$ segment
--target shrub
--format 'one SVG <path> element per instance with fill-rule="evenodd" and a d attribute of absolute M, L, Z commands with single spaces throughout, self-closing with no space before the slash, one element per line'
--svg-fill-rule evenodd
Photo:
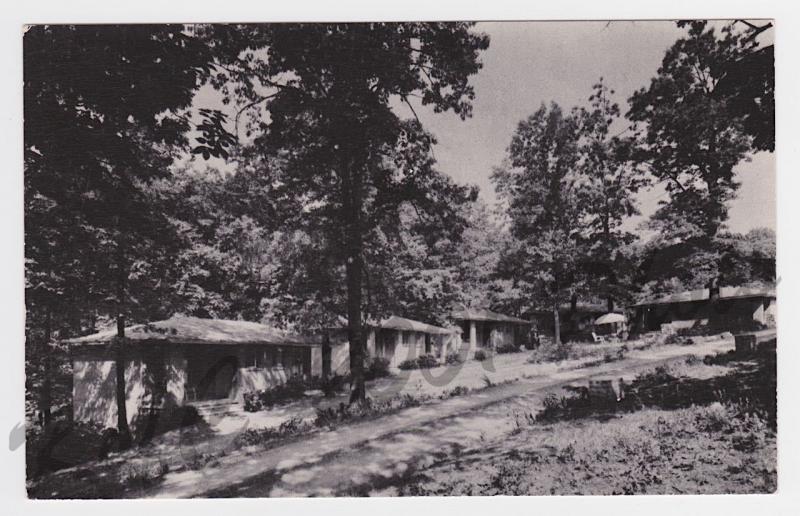
<path fill-rule="evenodd" d="M 421 369 L 426 369 L 436 367 L 439 365 L 438 360 L 432 355 L 423 355 L 417 358 L 418 367 Z"/>
<path fill-rule="evenodd" d="M 508 343 L 496 347 L 496 351 L 498 354 L 502 354 L 515 353 L 520 352 L 521 348 L 518 346 Z"/>
<path fill-rule="evenodd" d="M 410 394 L 402 394 L 383 400 L 375 400 L 368 398 L 361 402 L 350 405 L 340 404 L 336 407 L 321 408 L 317 409 L 316 416 L 312 424 L 317 427 L 324 428 L 331 428 L 342 422 L 349 420 L 356 420 L 385 414 L 406 408 L 419 406 L 423 403 L 429 401 L 432 397 L 425 395 L 416 397 Z"/>
<path fill-rule="evenodd" d="M 134 464 L 128 465 L 126 469 L 122 471 L 120 479 L 122 484 L 131 487 L 135 487 L 140 489 L 144 489 L 154 485 L 165 475 L 169 472 L 169 465 L 165 462 L 160 461 L 153 463 Z"/>
<path fill-rule="evenodd" d="M 388 359 L 381 357 L 373 357 L 370 361 L 365 371 L 365 379 L 367 381 L 390 376 L 389 361 Z"/>
<path fill-rule="evenodd" d="M 402 361 L 398 366 L 399 369 L 404 370 L 409 370 L 418 369 L 417 365 L 416 360 L 411 359 L 407 359 L 407 360 Z"/>
<path fill-rule="evenodd" d="M 313 424 L 304 420 L 297 416 L 283 422 L 277 427 L 273 427 L 258 429 L 248 429 L 237 437 L 237 443 L 242 446 L 250 446 L 258 444 L 265 444 L 276 439 L 290 437 L 308 432 L 313 429 Z"/>
<path fill-rule="evenodd" d="M 603 362 L 608 363 L 623 360 L 625 357 L 625 352 L 622 348 L 618 348 L 614 353 L 610 352 L 606 352 L 603 357 Z"/>
<path fill-rule="evenodd" d="M 573 357 L 575 354 L 573 346 L 569 343 L 561 341 L 563 342 L 559 345 L 555 345 L 554 343 L 549 343 L 538 348 L 532 353 L 528 359 L 528 363 L 559 362 Z"/>
<path fill-rule="evenodd" d="M 475 351 L 474 355 L 474 359 L 477 361 L 483 361 L 487 359 L 488 355 L 486 351 L 480 349 Z"/>
<path fill-rule="evenodd" d="M 97 425 L 76 422 L 62 421 L 55 421 L 45 431 L 36 433 L 30 431 L 26 432 L 26 465 L 28 478 L 33 478 L 54 471 L 65 468 L 72 467 L 87 461 L 106 458 L 109 452 L 116 451 L 118 446 L 117 433 L 114 428 L 104 429 Z"/>
<path fill-rule="evenodd" d="M 524 341 L 523 345 L 526 350 L 532 351 L 538 348 L 539 346 L 539 342 L 533 338 L 529 338 Z"/>
<path fill-rule="evenodd" d="M 445 360 L 445 364 L 449 365 L 453 365 L 458 364 L 462 362 L 462 358 L 458 352 L 452 352 L 447 354 Z"/>
<path fill-rule="evenodd" d="M 440 395 L 439 398 L 444 400 L 445 399 L 453 397 L 456 397 L 468 394 L 471 390 L 467 387 L 463 386 L 457 386 L 452 389 L 443 391 Z"/>
<path fill-rule="evenodd" d="M 248 392 L 244 394 L 243 398 L 245 411 L 253 412 L 272 408 L 273 406 L 286 404 L 303 397 L 305 391 L 314 386 L 305 380 L 300 376 L 293 376 L 287 380 L 287 382 L 264 390 Z"/>
<path fill-rule="evenodd" d="M 414 359 L 409 359 L 402 362 L 398 365 L 399 369 L 404 370 L 423 369 L 427 369 L 435 367 L 439 365 L 438 361 L 434 356 L 430 355 L 422 355 Z"/>
<path fill-rule="evenodd" d="M 136 414 L 130 426 L 135 440 L 142 443 L 147 442 L 154 437 L 173 430 L 198 425 L 204 421 L 194 406 L 179 406 L 171 405 L 161 410 L 151 411 L 150 407 L 142 407 Z M 114 435 L 110 438 L 106 436 L 106 440 L 118 438 Z"/>
<path fill-rule="evenodd" d="M 337 393 L 344 391 L 345 387 L 345 384 L 349 383 L 349 378 L 344 376 L 334 374 L 327 378 L 321 378 L 315 377 L 312 381 L 313 388 L 321 390 L 326 397 L 332 397 Z"/>
<path fill-rule="evenodd" d="M 672 333 L 665 336 L 662 342 L 665 345 L 684 344 L 684 338 L 682 334 L 676 333 Z"/>

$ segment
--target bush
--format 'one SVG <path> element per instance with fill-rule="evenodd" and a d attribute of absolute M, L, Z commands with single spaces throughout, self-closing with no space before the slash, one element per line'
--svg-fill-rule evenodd
<path fill-rule="evenodd" d="M 398 367 L 402 370 L 425 369 L 433 368 L 438 366 L 439 364 L 437 360 L 434 356 L 430 355 L 421 355 L 415 359 L 411 359 L 401 362 Z"/>
<path fill-rule="evenodd" d="M 430 401 L 431 397 L 426 395 L 416 396 L 409 394 L 396 395 L 391 398 L 383 400 L 375 400 L 368 398 L 361 402 L 350 405 L 340 404 L 336 407 L 321 408 L 317 410 L 312 425 L 319 428 L 331 428 L 343 422 L 350 420 L 357 420 L 386 414 L 406 408 L 419 406 L 423 403 Z"/>
<path fill-rule="evenodd" d="M 672 333 L 665 336 L 662 342 L 665 345 L 672 345 L 676 344 L 683 345 L 684 343 L 684 336 L 678 333 Z"/>
<path fill-rule="evenodd" d="M 470 388 L 463 386 L 457 386 L 452 389 L 443 391 L 439 396 L 440 399 L 444 399 L 466 395 L 470 392 Z"/>
<path fill-rule="evenodd" d="M 477 361 L 482 361 L 486 360 L 489 356 L 486 351 L 480 349 L 475 351 L 474 355 L 474 359 Z"/>
<path fill-rule="evenodd" d="M 625 357 L 626 352 L 623 348 L 618 348 L 615 353 L 610 352 L 606 352 L 603 357 L 603 362 L 608 363 L 623 360 Z"/>
<path fill-rule="evenodd" d="M 526 350 L 532 351 L 538 348 L 540 344 L 537 339 L 536 339 L 532 337 L 527 339 L 526 339 L 523 344 L 523 345 Z"/>
<path fill-rule="evenodd" d="M 146 443 L 156 436 L 178 429 L 194 426 L 204 422 L 202 418 L 195 407 L 189 405 L 183 406 L 172 405 L 161 409 L 153 410 L 149 407 L 143 407 L 136 413 L 130 426 L 134 441 L 141 443 Z"/>
<path fill-rule="evenodd" d="M 315 386 L 305 380 L 300 376 L 293 376 L 287 380 L 287 382 L 264 390 L 248 392 L 244 394 L 243 398 L 245 411 L 252 412 L 273 408 L 273 406 L 286 404 L 302 398 L 305 391 Z"/>
<path fill-rule="evenodd" d="M 432 355 L 423 355 L 419 357 L 418 356 L 417 361 L 420 369 L 424 369 L 436 367 L 439 365 L 438 360 Z"/>
<path fill-rule="evenodd" d="M 520 352 L 521 348 L 518 346 L 508 343 L 497 347 L 495 351 L 499 354 L 515 353 Z"/>
<path fill-rule="evenodd" d="M 462 362 L 462 358 L 458 352 L 452 352 L 447 354 L 445 360 L 445 364 L 449 365 L 453 365 L 458 364 Z"/>
<path fill-rule="evenodd" d="M 387 377 L 391 375 L 389 367 L 390 363 L 388 359 L 381 357 L 373 357 L 365 370 L 365 380 L 369 381 L 375 379 Z"/>
<path fill-rule="evenodd" d="M 344 391 L 346 384 L 350 382 L 349 377 L 347 377 L 335 374 L 327 378 L 322 378 L 314 377 L 311 384 L 312 388 L 321 390 L 326 397 L 331 397 L 340 392 Z"/>
<path fill-rule="evenodd" d="M 569 343 L 561 341 L 563 342 L 559 345 L 555 345 L 554 343 L 549 343 L 538 348 L 530 355 L 527 361 L 529 363 L 558 362 L 572 358 L 576 358 L 573 346 Z"/>
<path fill-rule="evenodd" d="M 117 430 L 113 428 L 104 429 L 98 425 L 79 422 L 65 421 L 55 421 L 44 431 L 35 432 L 31 431 L 26 432 L 26 458 L 27 478 L 33 478 L 54 471 L 75 466 L 85 462 L 101 459 L 105 459 L 110 452 L 118 450 L 118 437 Z"/>
<path fill-rule="evenodd" d="M 304 420 L 300 417 L 296 416 L 281 423 L 277 428 L 273 427 L 258 429 L 248 429 L 237 437 L 237 443 L 241 446 L 250 446 L 258 444 L 266 444 L 277 439 L 290 437 L 306 433 L 313 429 L 313 424 Z"/>
<path fill-rule="evenodd" d="M 169 472 L 169 464 L 161 461 L 150 463 L 132 464 L 122 471 L 120 479 L 123 485 L 140 489 L 145 489 L 154 485 Z"/>

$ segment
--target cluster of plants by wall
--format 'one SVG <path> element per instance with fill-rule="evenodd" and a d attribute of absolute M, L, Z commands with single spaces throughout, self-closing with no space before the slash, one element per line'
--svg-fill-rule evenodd
<path fill-rule="evenodd" d="M 425 369 L 429 369 L 438 366 L 439 364 L 438 360 L 433 355 L 422 355 L 414 359 L 406 360 L 400 363 L 398 367 L 402 370 Z"/>
<path fill-rule="evenodd" d="M 518 346 L 511 343 L 507 343 L 501 345 L 497 347 L 495 351 L 499 354 L 503 354 L 514 353 L 520 352 L 522 348 Z"/>

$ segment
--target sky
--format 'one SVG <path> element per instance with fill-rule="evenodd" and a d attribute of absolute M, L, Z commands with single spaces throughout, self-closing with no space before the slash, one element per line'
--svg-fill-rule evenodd
<path fill-rule="evenodd" d="M 496 198 L 489 178 L 493 167 L 500 164 L 518 122 L 532 113 L 543 103 L 556 101 L 566 109 L 586 104 L 593 84 L 601 77 L 616 92 L 615 99 L 625 113 L 628 98 L 634 91 L 647 85 L 656 73 L 665 52 L 685 32 L 672 22 L 652 21 L 619 21 L 615 22 L 498 22 L 476 24 L 475 30 L 487 33 L 491 39 L 489 49 L 482 54 L 483 69 L 471 79 L 476 91 L 472 118 L 463 121 L 451 113 L 436 114 L 426 108 L 416 110 L 424 125 L 438 140 L 435 153 L 439 168 L 459 182 L 477 184 L 484 200 L 492 204 Z M 731 202 L 728 225 L 732 231 L 744 232 L 756 227 L 775 228 L 775 161 L 772 153 L 757 153 L 749 163 L 742 163 L 736 169 L 736 176 L 741 185 L 737 199 Z M 642 216 L 629 221 L 632 229 L 656 209 L 658 201 L 665 198 L 663 187 L 657 186 L 639 194 Z"/>
<path fill-rule="evenodd" d="M 559 22 L 481 22 L 473 29 L 490 35 L 490 46 L 481 56 L 483 70 L 470 78 L 477 96 L 473 102 L 473 116 L 464 122 L 454 113 L 435 113 L 414 99 L 416 113 L 426 129 L 434 134 L 438 142 L 434 149 L 439 169 L 460 183 L 479 185 L 482 199 L 491 205 L 497 200 L 490 178 L 493 167 L 500 165 L 518 122 L 534 112 L 543 103 L 558 102 L 566 111 L 574 106 L 586 105 L 593 85 L 601 78 L 615 93 L 614 99 L 625 114 L 628 99 L 633 92 L 648 85 L 657 70 L 666 51 L 685 31 L 670 21 Z M 776 228 L 775 192 L 775 154 L 762 152 L 736 167 L 736 180 L 741 183 L 737 198 L 730 202 L 728 227 L 733 231 L 744 232 L 757 227 Z M 641 215 L 630 219 L 624 226 L 633 231 L 658 207 L 658 202 L 667 198 L 662 185 L 638 192 Z M 223 108 L 211 87 L 203 87 L 194 103 L 198 107 Z M 401 117 L 414 117 L 407 106 L 397 101 L 393 106 Z M 211 165 L 225 168 L 224 164 L 213 159 Z"/>

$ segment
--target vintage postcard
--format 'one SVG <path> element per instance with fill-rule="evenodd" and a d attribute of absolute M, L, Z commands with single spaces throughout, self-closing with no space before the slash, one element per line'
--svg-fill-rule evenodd
<path fill-rule="evenodd" d="M 31 499 L 548 495 L 767 494 L 777 490 L 775 87 L 774 24 L 772 19 L 662 20 L 105 24 L 30 24 L 23 30 L 26 488 Z"/>

